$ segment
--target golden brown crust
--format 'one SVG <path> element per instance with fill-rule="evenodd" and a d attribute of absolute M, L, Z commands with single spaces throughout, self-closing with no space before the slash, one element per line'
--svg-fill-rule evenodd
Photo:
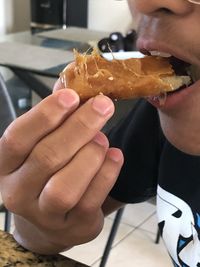
<path fill-rule="evenodd" d="M 168 91 L 172 89 L 169 83 L 166 82 L 161 78 L 174 75 L 174 71 L 167 58 L 149 56 L 142 58 L 134 58 L 123 60 L 118 60 L 114 59 L 111 61 L 106 60 L 94 51 L 90 55 L 75 53 L 75 61 L 71 64 L 67 66 L 65 70 L 61 74 L 61 80 L 64 84 L 65 87 L 74 89 L 80 96 L 81 100 L 85 100 L 98 94 L 103 94 L 115 99 L 125 99 L 158 95 L 161 93 Z"/>

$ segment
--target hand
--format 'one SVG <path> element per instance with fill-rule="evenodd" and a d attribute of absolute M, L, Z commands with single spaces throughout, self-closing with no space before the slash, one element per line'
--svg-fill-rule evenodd
<path fill-rule="evenodd" d="M 16 229 L 14 235 L 18 242 L 29 249 L 44 254 L 59 252 L 69 247 L 86 242 L 94 238 L 101 230 L 103 223 L 103 215 L 101 206 L 116 180 L 123 162 L 123 157 L 121 151 L 115 148 L 110 148 L 106 136 L 99 131 L 114 113 L 114 107 L 112 101 L 104 96 L 98 96 L 88 101 L 78 109 L 79 99 L 76 93 L 68 88 L 56 91 L 10 125 L 0 140 L 0 186 L 4 203 L 7 208 L 16 215 Z"/>

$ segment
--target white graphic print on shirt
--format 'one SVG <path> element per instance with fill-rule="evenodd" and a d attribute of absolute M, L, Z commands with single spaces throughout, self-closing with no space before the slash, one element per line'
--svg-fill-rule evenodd
<path fill-rule="evenodd" d="M 197 214 L 194 216 L 191 209 L 188 204 L 179 198 L 158 186 L 157 203 L 157 209 L 158 219 L 159 225 L 163 227 L 162 230 L 162 236 L 166 246 L 173 260 L 177 267 L 195 267 L 200 266 L 200 242 L 197 230 L 199 231 L 200 227 L 200 216 Z"/>

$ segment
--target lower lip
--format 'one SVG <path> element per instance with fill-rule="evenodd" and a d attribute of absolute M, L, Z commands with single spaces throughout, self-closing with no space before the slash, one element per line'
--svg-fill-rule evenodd
<path fill-rule="evenodd" d="M 149 102 L 155 107 L 161 109 L 170 109 L 174 107 L 176 107 L 184 102 L 187 98 L 191 94 L 196 90 L 200 90 L 200 80 L 190 86 L 181 90 L 167 95 L 165 101 L 162 101 L 165 103 L 161 103 L 158 99 L 147 98 L 148 102 Z"/>

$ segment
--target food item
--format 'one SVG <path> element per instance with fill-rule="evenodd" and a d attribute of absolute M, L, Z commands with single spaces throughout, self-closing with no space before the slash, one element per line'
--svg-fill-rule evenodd
<path fill-rule="evenodd" d="M 114 59 L 111 61 L 106 60 L 94 50 L 91 54 L 81 54 L 75 51 L 75 61 L 66 67 L 61 74 L 61 80 L 65 87 L 71 88 L 75 90 L 83 101 L 98 94 L 103 94 L 115 99 L 127 99 L 141 97 L 155 96 L 178 89 L 179 88 L 190 83 L 190 76 L 177 76 L 174 71 L 172 66 L 169 62 L 169 59 L 156 56 L 147 56 L 143 58 L 134 58 L 123 60 L 118 60 Z"/>

